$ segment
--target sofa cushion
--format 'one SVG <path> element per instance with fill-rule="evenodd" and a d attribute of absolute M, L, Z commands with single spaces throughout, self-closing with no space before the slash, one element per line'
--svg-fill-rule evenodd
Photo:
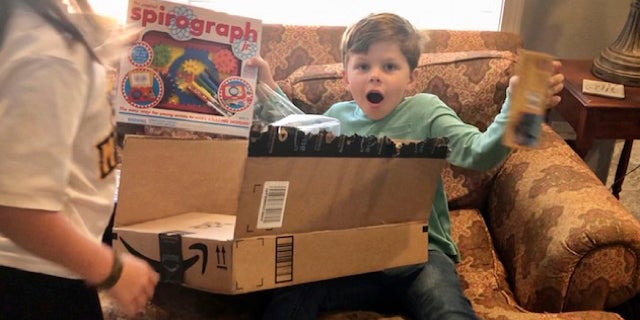
<path fill-rule="evenodd" d="M 507 51 L 483 50 L 479 51 L 436 53 L 423 53 L 420 58 L 415 85 L 407 94 L 412 95 L 416 93 L 425 92 L 436 94 L 460 116 L 462 120 L 485 130 L 499 111 L 506 95 L 506 89 L 515 59 L 515 53 Z M 300 67 L 285 79 L 278 83 L 294 104 L 307 113 L 322 113 L 335 102 L 353 99 L 342 82 L 342 63 L 311 65 Z M 485 173 L 447 166 L 442 173 L 451 208 L 473 207 L 477 208 L 482 207 L 491 180 L 498 168 Z"/>
<path fill-rule="evenodd" d="M 270 65 L 275 80 L 282 80 L 299 67 L 305 65 L 317 65 L 330 63 L 334 63 L 340 61 L 340 41 L 345 28 L 344 26 L 304 26 L 296 25 L 264 24 L 261 47 L 261 55 Z"/>

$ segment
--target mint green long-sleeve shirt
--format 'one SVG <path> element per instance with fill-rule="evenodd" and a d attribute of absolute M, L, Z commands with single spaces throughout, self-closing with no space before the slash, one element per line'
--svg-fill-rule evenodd
<path fill-rule="evenodd" d="M 364 114 L 354 101 L 338 102 L 325 112 L 326 116 L 337 118 L 341 124 L 341 133 L 347 135 L 356 134 L 366 136 L 371 135 L 402 139 L 422 140 L 427 138 L 448 137 L 450 152 L 447 159 L 453 165 L 476 170 L 488 170 L 500 164 L 509 153 L 510 149 L 504 146 L 501 141 L 507 121 L 508 98 L 504 103 L 501 113 L 497 115 L 493 122 L 484 133 L 474 126 L 465 123 L 457 116 L 455 112 L 436 96 L 431 94 L 422 93 L 404 99 L 391 113 L 381 120 L 371 120 Z M 452 257 L 456 261 L 460 261 L 459 251 L 451 236 L 449 210 L 445 193 L 441 179 L 439 179 L 432 206 L 432 210 L 429 220 L 429 248 L 439 250 Z"/>

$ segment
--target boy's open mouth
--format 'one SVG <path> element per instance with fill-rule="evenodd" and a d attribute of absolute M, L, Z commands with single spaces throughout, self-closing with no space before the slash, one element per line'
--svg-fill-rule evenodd
<path fill-rule="evenodd" d="M 370 103 L 374 103 L 376 104 L 381 102 L 384 98 L 384 97 L 381 93 L 373 91 L 368 93 L 367 93 L 366 97 L 367 99 Z"/>

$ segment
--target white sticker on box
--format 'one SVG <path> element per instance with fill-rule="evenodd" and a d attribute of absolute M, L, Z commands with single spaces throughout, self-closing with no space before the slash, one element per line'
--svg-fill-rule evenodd
<path fill-rule="evenodd" d="M 289 185 L 289 181 L 266 181 L 264 185 L 260 207 L 258 216 L 257 227 L 259 229 L 265 229 L 278 228 L 282 226 L 287 196 Z"/>

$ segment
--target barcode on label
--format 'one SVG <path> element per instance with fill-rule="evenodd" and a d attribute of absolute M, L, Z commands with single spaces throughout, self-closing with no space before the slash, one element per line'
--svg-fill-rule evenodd
<path fill-rule="evenodd" d="M 267 181 L 264 185 L 257 223 L 257 228 L 261 229 L 278 228 L 282 226 L 284 212 L 289 184 L 289 181 Z"/>
<path fill-rule="evenodd" d="M 293 236 L 286 236 L 282 237 L 276 237 L 276 250 L 275 277 L 275 283 L 290 282 L 293 280 L 293 264 L 294 244 L 294 240 Z"/>

